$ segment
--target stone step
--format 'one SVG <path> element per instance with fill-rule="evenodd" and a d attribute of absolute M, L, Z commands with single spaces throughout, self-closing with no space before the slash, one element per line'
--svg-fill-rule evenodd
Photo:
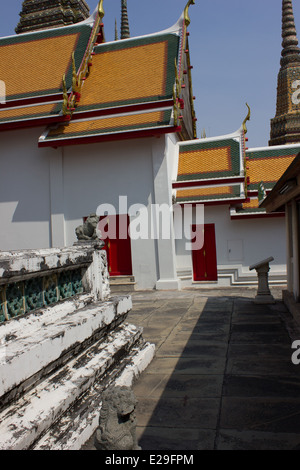
<path fill-rule="evenodd" d="M 57 422 L 31 447 L 31 450 L 80 450 L 91 439 L 97 428 L 99 423 L 99 416 L 102 403 L 102 394 L 103 390 L 112 384 L 131 387 L 135 381 L 152 360 L 154 356 L 155 348 L 153 344 L 142 342 L 132 348 L 130 352 L 119 362 L 118 367 L 113 370 L 111 374 L 104 378 L 97 378 L 92 387 L 82 396 L 76 401 L 75 405 L 69 408 Z"/>
<path fill-rule="evenodd" d="M 69 447 L 80 447 L 90 436 L 95 429 L 99 412 L 98 407 L 89 409 L 86 418 L 81 421 L 82 410 L 77 401 L 81 398 L 82 403 L 91 401 L 93 386 L 95 385 L 94 394 L 99 402 L 101 390 L 109 380 L 109 373 L 117 375 L 130 364 L 131 348 L 136 348 L 135 353 L 139 355 L 145 347 L 153 351 L 153 346 L 141 346 L 142 341 L 142 329 L 129 324 L 122 324 L 116 328 L 58 370 L 53 373 L 3 410 L 0 415 L 0 450 L 23 450 L 35 445 L 35 448 L 52 448 L 55 431 L 51 432 L 51 427 L 61 418 L 61 424 L 55 428 L 63 432 L 65 422 L 78 425 L 73 427 L 69 441 Z M 75 439 L 76 433 L 75 429 L 84 426 L 77 440 Z M 64 419 L 64 414 L 73 407 L 72 411 Z M 90 400 L 83 398 L 86 394 L 90 396 Z M 149 362 L 152 358 L 148 350 Z M 76 414 L 76 405 L 79 412 Z M 138 367 L 134 373 L 138 373 Z"/>
<path fill-rule="evenodd" d="M 131 275 L 132 276 L 110 276 L 109 280 L 110 284 L 110 289 L 112 293 L 122 292 L 126 291 L 127 292 L 131 292 L 135 290 L 135 284 L 136 286 L 135 277 Z"/>
<path fill-rule="evenodd" d="M 131 296 L 116 296 L 107 301 L 99 302 L 92 302 L 92 297 L 87 294 L 68 301 L 61 302 L 56 305 L 21 318 L 0 325 L 0 409 L 2 409 L 19 396 L 56 369 L 64 365 L 69 360 L 112 329 L 125 318 L 132 306 Z"/>

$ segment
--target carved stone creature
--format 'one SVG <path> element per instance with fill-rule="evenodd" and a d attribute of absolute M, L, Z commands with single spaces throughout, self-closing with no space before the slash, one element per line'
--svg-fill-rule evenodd
<path fill-rule="evenodd" d="M 100 218 L 95 214 L 90 214 L 87 218 L 83 225 L 78 226 L 75 230 L 76 235 L 78 240 L 80 241 L 85 240 L 90 241 L 99 239 L 101 236 L 100 232 L 97 230 L 97 226 Z"/>
<path fill-rule="evenodd" d="M 107 389 L 103 394 L 103 399 L 100 413 L 99 422 L 95 437 L 95 447 L 99 450 L 141 450 L 137 443 L 136 434 L 136 422 L 135 409 L 137 401 L 131 389 L 123 386 L 114 386 Z"/>

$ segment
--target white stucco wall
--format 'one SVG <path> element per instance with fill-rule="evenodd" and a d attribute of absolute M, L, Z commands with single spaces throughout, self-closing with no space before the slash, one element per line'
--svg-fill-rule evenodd
<path fill-rule="evenodd" d="M 63 170 L 63 200 L 65 219 L 65 245 L 71 245 L 75 240 L 75 227 L 82 223 L 82 218 L 97 210 L 98 206 L 102 204 L 111 204 L 115 209 L 117 214 L 127 213 L 133 205 L 142 204 L 150 211 L 151 204 L 157 204 L 166 203 L 170 205 L 172 200 L 170 168 L 166 146 L 165 135 L 158 138 L 140 139 L 124 141 L 64 147 L 62 160 Z M 149 222 L 148 238 L 131 239 L 133 272 L 138 288 L 153 288 L 160 279 L 173 279 L 176 274 L 175 251 L 174 241 L 156 240 L 151 237 Z M 119 206 L 119 196 L 127 196 L 127 207 Z M 131 221 L 136 218 L 132 216 Z"/>
<path fill-rule="evenodd" d="M 50 213 L 49 161 L 51 154 L 51 149 L 38 149 L 37 144 L 38 139 L 44 129 L 39 127 L 34 129 L 13 130 L 0 133 L 0 215 L 1 219 L 0 232 L 0 250 L 44 248 L 51 247 Z"/>
<path fill-rule="evenodd" d="M 229 270 L 234 267 L 239 271 L 239 275 L 243 277 L 256 277 L 256 272 L 249 272 L 249 266 L 270 256 L 274 256 L 274 260 L 270 266 L 270 274 L 283 275 L 286 273 L 286 252 L 285 229 L 285 218 L 280 218 L 233 220 L 230 217 L 229 206 L 225 205 L 218 206 L 206 206 L 204 210 L 204 223 L 214 223 L 215 227 L 217 258 L 218 270 Z M 184 240 L 176 240 L 176 250 L 177 268 L 179 272 L 187 272 L 192 270 L 192 259 L 191 252 L 186 250 Z"/>
<path fill-rule="evenodd" d="M 44 130 L 42 127 L 1 133 L 0 138 L 1 158 L 0 211 L 1 215 L 0 250 L 6 250 L 71 246 L 76 241 L 75 228 L 82 223 L 82 218 L 97 210 L 98 206 L 106 203 L 114 206 L 117 214 L 127 213 L 134 204 L 141 204 L 150 211 L 151 204 L 165 204 L 172 205 L 172 193 L 171 182 L 176 164 L 174 158 L 176 137 L 166 136 L 83 145 L 73 145 L 55 149 L 49 148 L 38 148 L 38 139 Z M 176 277 L 175 247 L 174 240 L 161 240 L 151 237 L 150 222 L 148 237 L 132 239 L 132 252 L 133 274 L 139 288 L 150 288 L 157 287 L 157 281 L 172 283 Z M 127 196 L 126 206 L 119 207 L 119 196 Z M 135 214 L 130 219 L 134 220 L 139 214 Z"/>

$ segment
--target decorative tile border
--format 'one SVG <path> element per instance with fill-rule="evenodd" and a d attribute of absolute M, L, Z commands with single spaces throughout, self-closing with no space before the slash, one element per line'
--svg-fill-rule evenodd
<path fill-rule="evenodd" d="M 84 267 L 70 270 L 67 270 L 46 276 L 38 276 L 22 281 L 7 284 L 0 287 L 0 323 L 44 307 L 50 306 L 59 301 L 64 300 L 84 292 L 84 289 L 82 280 Z"/>

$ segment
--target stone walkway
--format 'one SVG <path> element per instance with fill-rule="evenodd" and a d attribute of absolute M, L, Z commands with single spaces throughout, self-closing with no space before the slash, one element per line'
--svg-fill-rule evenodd
<path fill-rule="evenodd" d="M 128 318 L 128 322 L 145 327 L 143 335 L 146 340 L 156 344 L 156 357 L 134 385 L 134 391 L 138 400 L 137 415 L 139 443 L 143 450 L 219 450 L 300 449 L 300 365 L 294 365 L 291 360 L 292 351 L 291 344 L 294 339 L 300 339 L 300 332 L 295 326 L 281 301 L 281 288 L 273 288 L 272 292 L 277 301 L 275 305 L 265 306 L 253 304 L 256 289 L 246 288 L 231 289 L 185 290 L 178 292 L 132 292 L 133 308 Z"/>

